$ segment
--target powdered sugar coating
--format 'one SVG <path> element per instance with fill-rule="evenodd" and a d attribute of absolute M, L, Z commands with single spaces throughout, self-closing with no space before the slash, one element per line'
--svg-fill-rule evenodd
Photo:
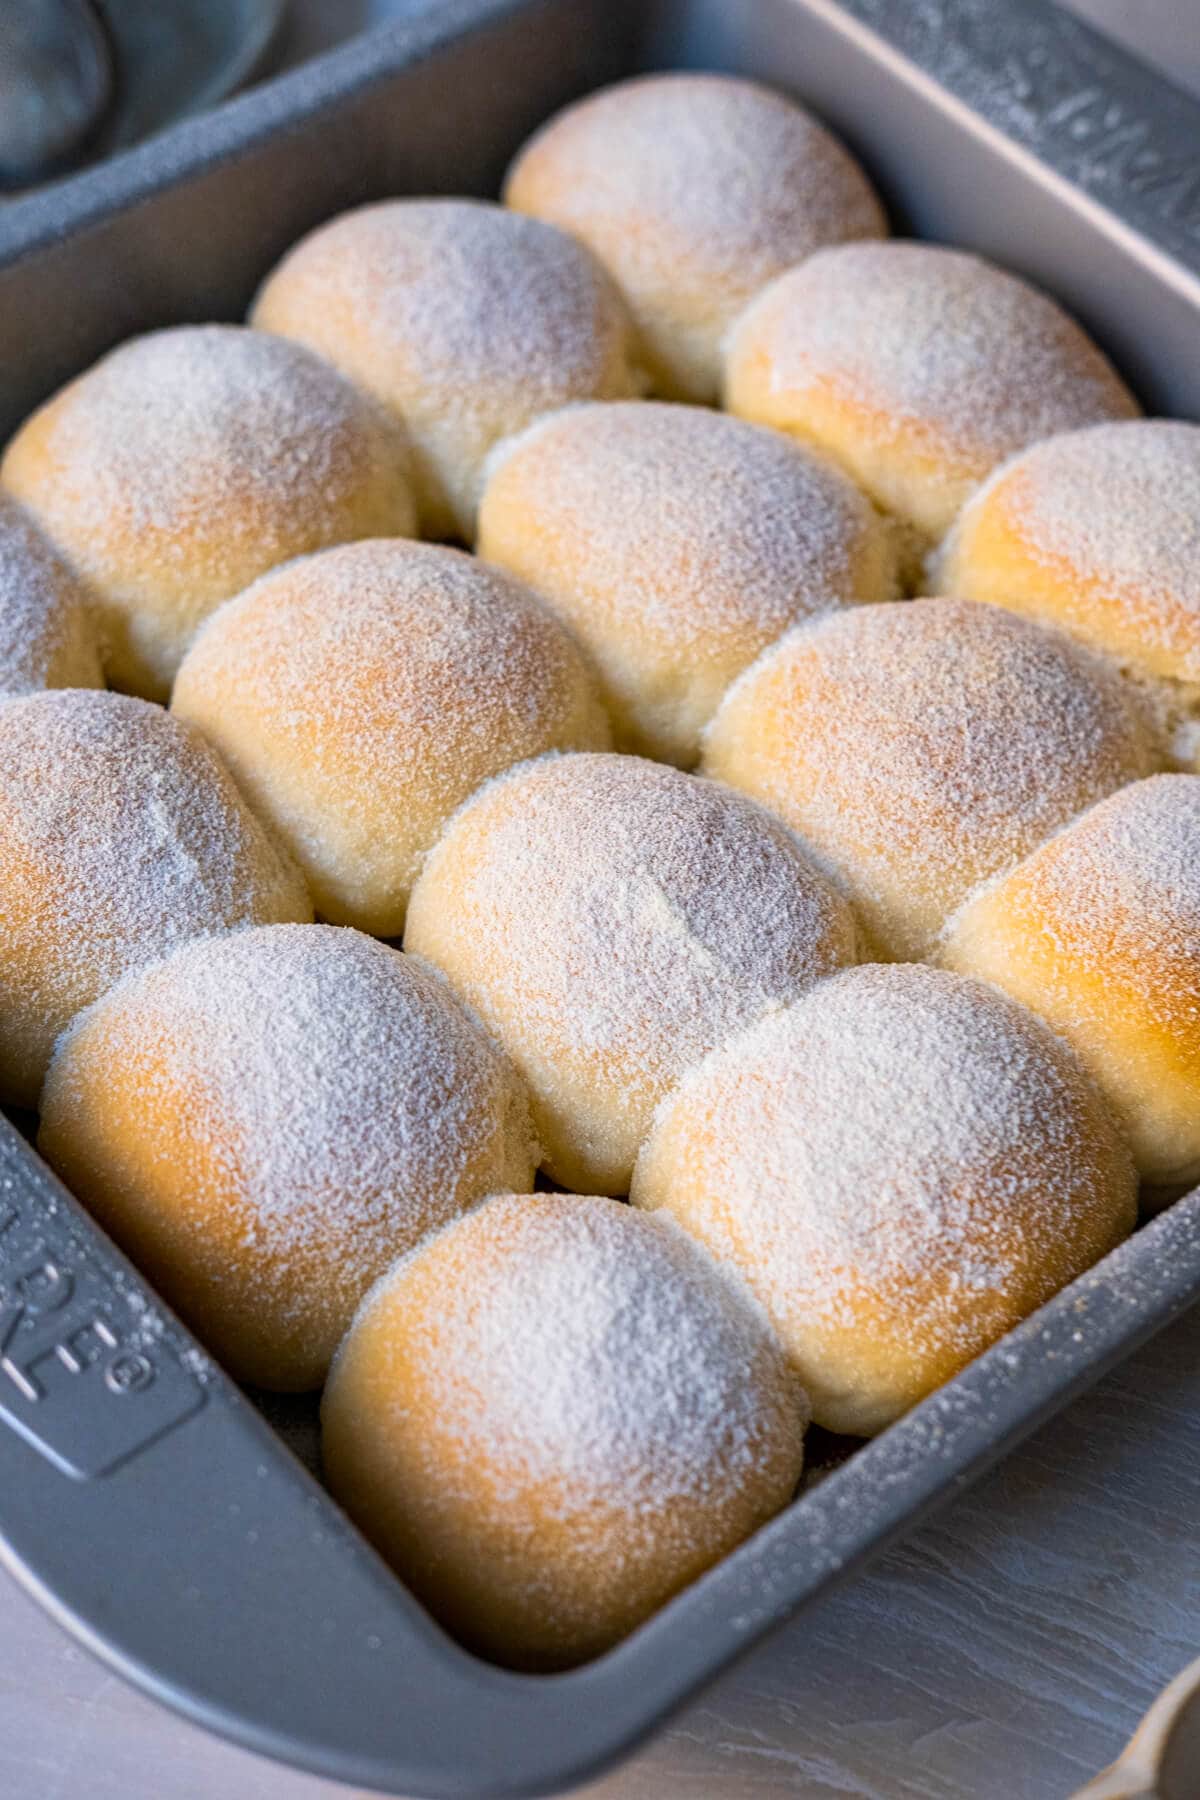
<path fill-rule="evenodd" d="M 793 623 L 856 600 L 887 599 L 895 590 L 890 541 L 871 505 L 838 471 L 781 435 L 702 408 L 641 402 L 578 406 L 550 416 L 504 446 L 493 460 L 480 511 L 478 552 L 530 583 L 578 633 L 600 671 L 622 748 L 688 766 L 698 759 L 700 733 L 733 678 Z"/>
<path fill-rule="evenodd" d="M 1092 809 L 1022 868 L 1029 893 L 1060 920 L 1076 945 L 1088 938 L 1092 961 L 1114 959 L 1136 976 L 1145 976 L 1159 958 L 1186 958 L 1193 965 L 1195 988 L 1184 999 L 1187 1011 L 1176 1023 L 1200 1029 L 1200 777 L 1169 774 L 1136 783 Z M 1165 1020 L 1170 997 L 1162 995 L 1156 1004 Z"/>
<path fill-rule="evenodd" d="M 56 1037 L 76 1014 L 123 975 L 189 938 L 248 924 L 312 918 L 307 893 L 291 861 L 248 812 L 228 772 L 200 735 L 151 704 L 123 696 L 80 690 L 61 690 L 14 699 L 0 708 L 0 892 L 5 928 L 0 944 L 0 1084 L 8 1098 L 33 1104 Z"/>
<path fill-rule="evenodd" d="M 480 201 L 438 199 L 383 202 L 342 214 L 301 241 L 266 280 L 253 309 L 253 323 L 299 340 L 325 355 L 404 420 L 415 448 L 422 520 L 428 535 L 471 537 L 483 461 L 493 443 L 546 411 L 575 399 L 619 397 L 634 391 L 626 311 L 604 271 L 582 247 L 551 227 Z"/>
<path fill-rule="evenodd" d="M 726 398 L 731 411 L 793 432 L 837 459 L 876 502 L 930 538 L 942 536 L 974 489 L 1006 458 L 1050 434 L 1137 414 L 1137 405 L 1100 350 L 1054 301 L 1024 281 L 977 256 L 938 245 L 895 243 L 855 244 L 824 250 L 779 279 L 748 308 L 731 337 L 726 364 Z"/>
<path fill-rule="evenodd" d="M 578 1191 L 626 1192 L 634 1158 L 658 1101 L 685 1069 L 736 1029 L 855 955 L 855 928 L 849 909 L 811 868 L 788 831 L 754 803 L 714 784 L 632 757 L 572 754 L 529 762 L 490 784 L 460 810 L 427 860 L 410 905 L 405 945 L 443 971 L 509 1052 L 532 1092 L 535 1124 L 550 1175 Z"/>
<path fill-rule="evenodd" d="M 102 687 L 103 680 L 96 638 L 84 597 L 71 575 L 23 510 L 0 493 L 0 697 L 38 691 L 48 687 Z"/>
<path fill-rule="evenodd" d="M 595 1197 L 511 1194 L 494 1197 L 401 1264 L 369 1296 L 335 1365 L 323 1408 L 325 1461 L 336 1493 L 449 1626 L 492 1655 L 545 1667 L 604 1649 L 790 1499 L 799 1472 L 806 1403 L 759 1313 L 674 1226 Z"/>
<path fill-rule="evenodd" d="M 1113 670 L 1065 637 L 997 608 L 955 599 L 931 599 L 854 610 L 799 628 L 768 653 L 731 690 L 709 730 L 704 771 L 739 787 L 779 813 L 851 897 L 883 952 L 904 959 L 929 954 L 944 923 L 975 884 L 1012 865 L 1085 806 L 1157 767 L 1157 754 L 1135 692 Z"/>
<path fill-rule="evenodd" d="M 744 305 L 766 283 L 825 244 L 884 235 L 887 225 L 880 205 L 860 167 L 833 135 L 793 101 L 755 82 L 711 73 L 642 76 L 593 93 L 549 119 L 519 152 L 505 181 L 507 204 L 572 231 L 604 261 L 629 300 L 660 391 L 672 397 L 710 403 L 717 396 L 721 336 Z"/>
<path fill-rule="evenodd" d="M 1030 856 L 1011 874 L 973 899 L 952 923 L 943 952 L 946 962 L 994 980 L 1042 1015 L 1075 1046 L 1121 1118 L 1144 1176 L 1158 1182 L 1192 1181 L 1200 1171 L 1200 777 L 1170 773 L 1132 784 L 1096 806 Z"/>
<path fill-rule="evenodd" d="M 246 1380 L 292 1388 L 315 1387 L 366 1288 L 399 1256 L 495 1186 L 531 1180 L 535 1159 L 524 1096 L 514 1071 L 442 983 L 397 952 L 349 929 L 281 924 L 194 942 L 126 979 L 82 1015 L 62 1038 L 45 1087 L 41 1148 L 215 1350 Z"/>
<path fill-rule="evenodd" d="M 636 1169 L 632 1198 L 643 1207 L 665 1207 L 721 1261 L 741 1273 L 771 1316 L 813 1400 L 815 1418 L 832 1429 L 871 1432 L 888 1423 L 1110 1249 L 1136 1222 L 1136 1191 L 1130 1159 L 1098 1096 L 1068 1051 L 1031 1014 L 983 984 L 914 965 L 870 966 L 843 972 L 751 1027 L 693 1071 L 663 1107 Z"/>
<path fill-rule="evenodd" d="M 295 555 L 352 537 L 411 532 L 415 523 L 406 443 L 398 426 L 319 358 L 276 337 L 224 324 L 155 331 L 122 344 L 56 395 L 22 427 L 4 455 L 0 481 L 28 506 L 89 589 L 105 632 L 110 673 L 115 685 L 165 700 L 177 664 L 198 624 L 214 607 L 272 566 Z"/>
<path fill-rule="evenodd" d="M 1056 622 L 1143 672 L 1189 685 L 1200 684 L 1200 425 L 1155 419 L 1099 426 L 1058 436 L 1033 448 L 997 472 L 966 509 L 935 567 L 936 585 Z"/>
<path fill-rule="evenodd" d="M 519 760 L 553 747 L 606 747 L 609 729 L 589 669 L 573 639 L 538 600 L 518 583 L 455 549 L 396 540 L 343 546 L 277 570 L 219 611 L 200 635 L 177 677 L 172 710 L 199 726 L 225 757 L 251 801 L 278 828 L 304 870 L 322 916 L 388 937 L 402 931 L 408 893 L 425 853 L 452 812 L 480 783 Z"/>

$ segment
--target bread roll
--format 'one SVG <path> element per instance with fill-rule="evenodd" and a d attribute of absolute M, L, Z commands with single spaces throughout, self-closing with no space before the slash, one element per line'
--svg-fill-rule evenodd
<path fill-rule="evenodd" d="M 780 278 L 749 307 L 731 335 L 725 367 L 725 402 L 735 414 L 786 430 L 836 459 L 876 502 L 908 527 L 917 551 L 941 537 L 972 492 L 1004 459 L 1052 433 L 1137 414 L 1135 401 L 1091 339 L 1054 301 L 1019 278 L 973 255 L 928 243 L 850 244 L 823 251 Z"/>
<path fill-rule="evenodd" d="M 882 955 L 912 960 L 929 954 L 945 921 L 978 882 L 1010 866 L 1085 806 L 1156 767 L 1156 750 L 1135 693 L 1118 675 L 1068 639 L 997 609 L 949 598 L 854 609 L 800 628 L 786 637 L 732 688 L 711 726 L 704 757 L 705 772 L 749 793 L 783 817 L 854 903 Z"/>
<path fill-rule="evenodd" d="M 96 688 L 104 686 L 97 639 L 82 590 L 23 509 L 0 493 L 0 699 L 50 688 Z"/>
<path fill-rule="evenodd" d="M 456 815 L 426 862 L 410 905 L 404 946 L 440 969 L 511 1055 L 532 1091 L 534 1123 L 550 1176 L 576 1191 L 623 1194 L 656 1105 L 685 1069 L 743 1024 L 855 956 L 855 928 L 849 909 L 811 868 L 784 827 L 744 797 L 660 765 L 622 756 L 576 755 L 545 758 L 522 766 L 484 788 Z"/>
<path fill-rule="evenodd" d="M 398 935 L 421 860 L 454 809 L 484 780 L 522 759 L 550 748 L 605 747 L 610 735 L 590 671 L 571 637 L 528 590 L 458 550 L 397 540 L 345 546 L 276 570 L 220 611 L 201 634 L 180 671 L 173 700 L 174 713 L 198 726 L 225 757 L 251 802 L 288 843 L 306 875 L 321 916 L 384 936 Z"/>
<path fill-rule="evenodd" d="M 391 949 L 350 930 L 282 924 L 201 940 L 126 978 L 79 1017 L 60 1041 L 45 1087 L 39 1146 L 42 1153 L 236 1378 L 270 1388 L 301 1390 L 318 1386 L 366 1288 L 398 1257 L 497 1185 L 530 1182 L 535 1162 L 525 1097 L 515 1072 L 442 984 Z"/>
<path fill-rule="evenodd" d="M 1107 653 L 1146 682 L 1162 713 L 1178 759 L 1191 765 L 1200 760 L 1200 434 L 1196 424 L 1156 419 L 1093 427 L 1040 443 L 1000 470 L 970 503 L 934 567 L 935 586 L 999 604 L 1059 626 Z"/>
<path fill-rule="evenodd" d="M 184 326 L 139 337 L 119 347 L 53 397 L 16 433 L 0 465 L 0 482 L 30 509 L 87 588 L 104 634 L 112 684 L 152 699 L 166 699 L 178 663 L 198 625 L 216 606 L 275 564 L 325 545 L 359 537 L 408 533 L 415 525 L 407 445 L 400 427 L 326 364 L 294 344 L 237 326 Z"/>
<path fill-rule="evenodd" d="M 814 1421 L 831 1430 L 866 1435 L 886 1427 L 1116 1245 L 1136 1222 L 1135 1182 L 1129 1156 L 1095 1089 L 1068 1050 L 1032 1015 L 985 985 L 917 965 L 861 967 L 839 974 L 752 1026 L 687 1075 L 661 1110 L 637 1165 L 631 1197 L 639 1207 L 665 1210 L 727 1268 L 738 1272 L 767 1311 L 813 1403 Z"/>
<path fill-rule="evenodd" d="M 1130 1140 L 1141 1175 L 1151 1183 L 1191 1183 L 1200 1177 L 1200 792 L 1200 776 L 1166 774 L 1133 784 L 1102 802 L 969 902 L 953 921 L 942 953 L 947 964 L 993 981 L 1042 1015 L 1075 1049 L 1113 1106 Z"/>
<path fill-rule="evenodd" d="M 421 518 L 428 536 L 471 539 L 485 455 L 495 441 L 571 400 L 620 397 L 635 391 L 628 316 L 610 280 L 586 250 L 553 228 L 475 200 L 402 200 L 367 206 L 342 215 L 305 237 L 266 280 L 253 309 L 253 323 L 304 343 L 326 356 L 405 421 L 414 447 Z"/>
<path fill-rule="evenodd" d="M 887 232 L 882 208 L 861 168 L 830 133 L 792 100 L 756 83 L 717 74 L 641 76 L 594 93 L 551 118 L 518 153 L 505 182 L 507 204 L 559 226 L 584 242 L 608 268 L 630 302 L 657 391 L 670 398 L 712 403 L 719 393 L 721 340 L 730 323 L 760 287 L 823 245 Z"/>
<path fill-rule="evenodd" d="M 453 1633 L 482 1654 L 528 1668 L 553 1668 L 603 1652 L 789 1501 L 800 1473 L 806 1402 L 760 1314 L 679 1231 L 605 1199 L 543 1193 L 496 1196 L 405 1259 L 372 1290 L 337 1357 L 322 1408 L 324 1465 L 334 1493 L 405 1580 Z"/>
<path fill-rule="evenodd" d="M 480 509 L 478 553 L 529 582 L 576 631 L 598 667 L 620 747 L 688 767 L 698 760 L 701 732 L 733 678 L 793 623 L 852 601 L 886 599 L 895 591 L 892 551 L 886 529 L 867 501 L 840 473 L 780 435 L 702 408 L 634 402 L 580 406 L 550 416 L 505 447 L 494 463 Z"/>
<path fill-rule="evenodd" d="M 190 938 L 251 924 L 312 919 L 309 899 L 293 863 L 248 811 L 224 766 L 198 733 L 156 707 L 133 698 L 78 689 L 19 697 L 0 706 L 0 1054 L 0 1098 L 20 1105 L 35 1106 L 55 1040 L 76 1014 L 125 974 Z"/>

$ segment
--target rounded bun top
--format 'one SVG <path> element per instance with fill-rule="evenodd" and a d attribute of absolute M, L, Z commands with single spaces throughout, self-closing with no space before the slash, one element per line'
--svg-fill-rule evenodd
<path fill-rule="evenodd" d="M 1032 1014 L 985 984 L 918 965 L 871 965 L 841 972 L 759 1021 L 688 1074 L 664 1105 L 635 1171 L 634 1202 L 668 1209 L 747 1279 L 793 1354 L 819 1423 L 836 1430 L 876 1431 L 1105 1253 L 1135 1223 L 1135 1185 L 1129 1156 L 1097 1093 L 1065 1046 Z"/>
<path fill-rule="evenodd" d="M 833 455 L 880 505 L 909 523 L 926 539 L 940 538 L 971 493 L 1001 461 L 1043 437 L 1095 422 L 1133 417 L 1139 408 L 1109 363 L 1078 324 L 1046 294 L 978 256 L 928 243 L 847 244 L 822 251 L 779 279 L 748 308 L 731 337 L 726 364 L 726 401 L 734 413 L 788 430 Z"/>
<path fill-rule="evenodd" d="M 267 569 L 289 557 L 352 537 L 410 532 L 415 524 L 407 444 L 399 426 L 320 358 L 275 336 L 232 325 L 180 326 L 129 340 L 59 392 L 22 427 L 5 452 L 0 481 L 30 508 L 91 592 L 105 630 L 110 673 L 116 685 L 163 699 L 195 628 L 209 612 Z"/>
<path fill-rule="evenodd" d="M 360 1249 L 379 1271 L 379 1238 L 392 1245 L 390 1260 L 457 1211 L 456 1189 L 482 1139 L 507 1121 L 529 1150 L 532 1146 L 521 1086 L 502 1053 L 470 1017 L 446 985 L 412 958 L 355 930 L 331 926 L 279 924 L 197 940 L 127 977 L 77 1020 L 60 1043 L 59 1105 L 89 1040 L 120 1066 L 140 1065 L 147 1106 L 160 1094 L 188 1107 L 187 1129 L 202 1162 L 200 1189 L 218 1180 L 242 1201 L 257 1238 L 289 1253 L 329 1230 L 341 1239 L 339 1256 L 355 1258 L 355 1230 L 369 1234 Z M 493 1185 L 510 1171 L 498 1153 L 491 1172 Z"/>
<path fill-rule="evenodd" d="M 8 877 L 22 879 L 27 904 L 51 908 L 80 962 L 103 962 L 122 940 L 144 960 L 167 946 L 151 942 L 156 917 L 167 927 L 175 914 L 191 936 L 202 926 L 267 921 L 278 905 L 282 917 L 307 911 L 307 897 L 294 866 L 250 814 L 225 767 L 199 733 L 155 705 L 127 696 L 86 690 L 63 690 L 16 699 L 0 707 L 0 770 L 3 774 L 1 811 Z"/>
<path fill-rule="evenodd" d="M 1143 999 L 1180 1038 L 1193 1029 L 1200 1011 L 1200 776 L 1166 772 L 1129 785 L 1099 803 L 1023 862 L 1001 885 L 980 895 L 981 906 L 990 906 L 992 894 L 1003 894 L 1006 914 L 1033 941 L 1039 937 L 1106 978 L 1115 996 L 1124 987 L 1137 988 Z"/>
<path fill-rule="evenodd" d="M 533 1090 L 535 1122 L 553 1177 L 581 1191 L 623 1192 L 652 1108 L 684 1069 L 745 1021 L 855 955 L 855 925 L 849 909 L 809 865 L 785 826 L 739 793 L 659 765 L 615 754 L 548 756 L 520 766 L 484 787 L 458 812 L 429 856 L 413 893 L 404 943 L 441 968 L 509 1051 Z"/>
<path fill-rule="evenodd" d="M 1130 784 L 1093 807 L 1031 854 L 1003 879 L 981 889 L 953 920 L 941 953 L 946 963 L 995 982 L 1048 1020 L 1077 1050 L 1115 1106 L 1145 1178 L 1157 1183 L 1193 1182 L 1200 1173 L 1200 795 L 1200 776 L 1169 772 Z"/>
<path fill-rule="evenodd" d="M 704 408 L 639 401 L 577 406 L 548 416 L 504 446 L 494 459 L 480 512 L 479 553 L 523 577 L 575 628 L 601 672 L 623 747 L 686 766 L 698 757 L 700 733 L 732 679 L 793 623 L 850 602 L 891 597 L 895 572 L 887 529 L 861 492 L 835 468 L 780 434 Z"/>
<path fill-rule="evenodd" d="M 619 397 L 634 392 L 629 316 L 607 274 L 581 244 L 545 223 L 478 200 L 410 200 L 383 201 L 342 214 L 303 238 L 267 278 L 253 307 L 253 323 L 317 349 L 404 420 L 414 445 L 422 524 L 428 535 L 471 538 L 484 458 L 496 439 L 527 426 L 538 414 L 578 399 Z"/>
<path fill-rule="evenodd" d="M 1037 443 L 997 472 L 965 510 L 937 565 L 937 585 L 1058 623 L 1145 673 L 1200 684 L 1200 425 L 1153 418 L 1091 427 Z"/>
<path fill-rule="evenodd" d="M 297 1391 L 318 1384 L 358 1302 L 372 1281 L 400 1255 L 494 1186 L 530 1178 L 535 1162 L 525 1098 L 514 1070 L 441 982 L 398 952 L 355 931 L 316 925 L 274 925 L 197 940 L 125 978 L 77 1019 L 58 1044 L 43 1107 L 42 1145 L 208 1341 L 246 1380 Z"/>
<path fill-rule="evenodd" d="M 669 397 L 709 402 L 718 395 L 720 339 L 741 308 L 765 283 L 824 244 L 884 234 L 887 225 L 879 202 L 861 169 L 837 140 L 795 102 L 755 82 L 712 73 L 641 76 L 594 93 L 552 117 L 518 153 L 505 182 L 508 205 L 556 224 L 585 241 L 612 273 L 630 302 L 658 390 Z"/>
<path fill-rule="evenodd" d="M 543 1193 L 495 1196 L 398 1265 L 368 1296 L 335 1363 L 323 1410 L 327 1464 L 337 1493 L 455 1632 L 485 1653 L 527 1666 L 552 1667 L 602 1652 L 791 1498 L 800 1470 L 806 1402 L 759 1312 L 673 1227 L 601 1198 Z"/>
<path fill-rule="evenodd" d="M 849 892 L 882 951 L 913 959 L 929 953 L 943 924 L 976 883 L 1011 865 L 1091 802 L 1156 768 L 1157 753 L 1135 692 L 1115 671 L 1067 638 L 994 607 L 947 598 L 851 609 L 794 630 L 733 686 L 708 732 L 705 771 L 752 794 L 782 816 Z"/>
<path fill-rule="evenodd" d="M 590 669 L 572 636 L 531 592 L 502 572 L 457 549 L 402 540 L 374 540 L 339 547 L 276 569 L 220 610 L 202 630 L 180 670 L 172 705 L 216 743 L 246 792 L 294 849 L 324 917 L 391 937 L 402 930 L 408 893 L 422 860 L 450 815 L 480 784 L 512 764 L 552 748 L 608 747 L 609 729 Z"/>
<path fill-rule="evenodd" d="M 312 919 L 309 898 L 295 866 L 248 810 L 225 767 L 199 733 L 152 704 L 103 691 L 61 690 L 11 700 L 0 707 L 0 881 L 6 930 L 0 949 L 0 1020 L 4 1023 L 0 1083 L 28 1104 L 34 1098 L 55 1038 L 70 1019 L 131 968 L 141 966 L 189 938 L 241 925 Z"/>

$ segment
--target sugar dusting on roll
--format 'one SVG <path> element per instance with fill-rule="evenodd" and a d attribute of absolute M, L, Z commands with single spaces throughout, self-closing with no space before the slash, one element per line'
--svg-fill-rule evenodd
<path fill-rule="evenodd" d="M 723 75 L 677 73 L 639 77 L 601 90 L 555 114 L 518 153 L 504 183 L 507 204 L 572 232 L 606 265 L 631 305 L 656 391 L 669 398 L 712 403 L 719 393 L 721 340 L 740 310 L 768 281 L 826 244 L 885 235 L 887 219 L 867 177 L 846 148 L 797 102 L 758 83 Z"/>
<path fill-rule="evenodd" d="M 997 608 L 952 598 L 853 609 L 800 628 L 783 639 L 730 690 L 707 735 L 703 767 L 707 773 L 744 790 L 785 819 L 858 908 L 880 952 L 901 959 L 930 954 L 944 924 L 976 883 L 1011 865 L 1087 805 L 1159 766 L 1159 749 L 1137 693 L 1116 671 L 1069 639 Z"/>
<path fill-rule="evenodd" d="M 1191 1182 L 1200 1177 L 1200 776 L 1165 774 L 1124 787 L 1032 853 L 1020 866 L 973 897 L 952 922 L 941 952 L 947 964 L 991 980 L 1043 1016 L 1075 1049 L 1102 1088 L 1128 1136 L 1143 1178 L 1158 1184 Z"/>
<path fill-rule="evenodd" d="M 420 1597 L 475 1650 L 527 1668 L 555 1668 L 601 1653 L 789 1501 L 800 1473 L 807 1402 L 758 1309 L 680 1231 L 605 1199 L 553 1194 L 495 1196 L 399 1265 L 368 1297 L 335 1363 L 322 1410 L 324 1463 L 335 1494 Z"/>
<path fill-rule="evenodd" d="M 1098 1094 L 1070 1052 L 1032 1015 L 987 985 L 917 965 L 846 970 L 752 1026 L 689 1074 L 662 1108 L 637 1165 L 631 1198 L 640 1206 L 669 1213 L 726 1267 L 741 1274 L 769 1314 L 813 1402 L 815 1421 L 835 1431 L 869 1434 L 886 1426 L 1112 1248 L 1136 1223 L 1136 1186 L 1128 1153 Z"/>
<path fill-rule="evenodd" d="M 655 1106 L 686 1068 L 743 1024 L 856 956 L 858 935 L 850 909 L 812 867 L 784 825 L 740 794 L 656 764 L 614 755 L 566 755 L 527 762 L 484 788 L 457 814 L 427 860 L 410 905 L 404 945 L 437 967 L 507 1049 L 530 1086 L 536 1127 L 551 1177 L 579 1191 L 624 1193 Z"/>
<path fill-rule="evenodd" d="M 1137 403 L 1098 347 L 1056 302 L 1018 277 L 973 254 L 926 243 L 851 244 L 822 251 L 782 277 L 749 307 L 730 336 L 725 369 L 725 402 L 734 413 L 791 432 L 837 460 L 876 502 L 910 528 L 916 547 L 927 547 L 943 535 L 970 494 L 1004 459 L 1053 433 L 1137 414 Z"/>
<path fill-rule="evenodd" d="M 179 326 L 130 339 L 52 397 L 16 434 L 0 463 L 0 483 L 29 508 L 85 587 L 103 629 L 108 672 L 114 686 L 164 701 L 183 653 L 203 618 L 267 569 L 295 555 L 361 536 L 407 534 L 416 528 L 408 446 L 402 428 L 326 363 L 298 345 L 232 325 Z"/>
<path fill-rule="evenodd" d="M 394 1260 L 495 1187 L 529 1183 L 536 1160 L 524 1091 L 508 1062 L 442 983 L 397 952 L 350 929 L 271 925 L 192 943 L 120 983 L 79 1018 L 60 1042 L 46 1086 L 39 1147 L 77 1193 L 236 1376 L 262 1386 L 292 1390 L 317 1387 L 365 1290 Z"/>
<path fill-rule="evenodd" d="M 423 529 L 428 536 L 472 539 L 484 458 L 496 440 L 527 425 L 540 414 L 573 400 L 618 398 L 638 390 L 627 310 L 607 275 L 585 248 L 553 227 L 477 200 L 393 200 L 344 213 L 302 239 L 269 275 L 253 307 L 253 323 L 317 349 L 403 420 L 413 444 Z"/>
<path fill-rule="evenodd" d="M 311 904 L 296 865 L 247 808 L 225 767 L 199 733 L 147 702 L 103 692 L 61 689 L 0 704 L 0 903 L 6 927 L 0 937 L 0 1092 L 17 1104 L 34 1105 L 55 1040 L 72 1018 L 124 974 L 190 938 L 244 925 L 312 919 Z"/>
<path fill-rule="evenodd" d="M 896 590 L 891 534 L 865 498 L 836 468 L 778 434 L 702 408 L 642 401 L 577 407 L 552 415 L 500 448 L 492 464 L 480 511 L 478 553 L 525 579 L 578 634 L 600 672 L 620 748 L 688 767 L 698 760 L 701 733 L 731 681 L 790 625 L 847 604 L 889 598 Z"/>

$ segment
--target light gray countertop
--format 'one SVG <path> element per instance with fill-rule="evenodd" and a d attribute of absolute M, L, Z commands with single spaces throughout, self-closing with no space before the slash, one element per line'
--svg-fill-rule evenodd
<path fill-rule="evenodd" d="M 1198 1308 L 1134 1357 L 906 1543 L 748 1656 L 638 1756 L 585 1793 L 585 1800 L 1035 1800 L 1060 1800 L 1117 1753 L 1151 1698 L 1200 1648 L 1200 1319 Z M 5 1577 L 0 1576 L 0 1794 L 7 1800 L 337 1800 L 349 1790 L 293 1773 L 224 1744 L 152 1704 L 95 1663 Z M 1200 91 L 1200 0 L 1069 0 L 1073 8 Z M 322 18 L 358 22 L 401 8 L 398 0 L 300 0 L 300 23 L 314 44 Z"/>

